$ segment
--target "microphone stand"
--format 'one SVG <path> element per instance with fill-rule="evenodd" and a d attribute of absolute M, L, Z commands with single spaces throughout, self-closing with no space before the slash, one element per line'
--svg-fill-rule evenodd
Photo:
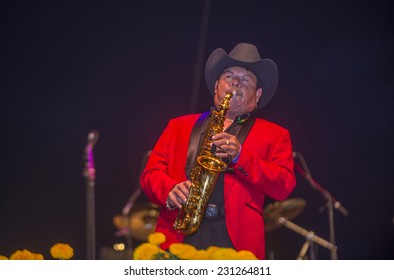
<path fill-rule="evenodd" d="M 93 130 L 88 134 L 88 138 L 87 145 L 85 149 L 85 167 L 83 171 L 83 174 L 86 179 L 86 240 L 87 260 L 95 260 L 96 253 L 95 252 L 95 213 L 94 200 L 95 178 L 96 172 L 94 164 L 93 146 L 97 142 L 98 136 L 97 131 Z"/>
<path fill-rule="evenodd" d="M 334 209 L 338 210 L 343 216 L 348 216 L 349 212 L 342 204 L 331 195 L 331 193 L 321 186 L 312 176 L 301 153 L 297 152 L 294 152 L 294 156 L 299 159 L 304 168 L 294 162 L 295 169 L 305 178 L 305 180 L 309 183 L 311 187 L 318 191 L 327 201 L 328 213 L 329 229 L 330 243 L 334 246 L 330 250 L 330 255 L 332 260 L 337 260 L 337 252 L 335 244 L 334 216 Z"/>

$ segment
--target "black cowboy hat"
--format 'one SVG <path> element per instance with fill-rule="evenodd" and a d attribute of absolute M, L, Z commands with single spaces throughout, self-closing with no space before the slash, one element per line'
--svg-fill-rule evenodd
<path fill-rule="evenodd" d="M 244 43 L 240 43 L 233 48 L 228 55 L 222 48 L 215 49 L 210 55 L 207 60 L 205 68 L 205 78 L 208 88 L 212 95 L 214 95 L 214 89 L 215 83 L 226 68 L 234 66 L 238 66 L 243 67 L 251 71 L 256 75 L 260 85 L 262 88 L 262 95 L 257 105 L 257 109 L 260 109 L 269 103 L 275 94 L 278 82 L 278 70 L 275 62 L 269 59 L 261 59 L 260 55 L 255 45 Z"/>

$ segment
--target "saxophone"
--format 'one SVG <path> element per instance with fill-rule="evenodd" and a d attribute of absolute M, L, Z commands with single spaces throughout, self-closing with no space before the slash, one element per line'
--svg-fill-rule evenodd
<path fill-rule="evenodd" d="M 230 101 L 232 97 L 238 95 L 235 89 L 231 88 L 230 90 L 226 91 L 226 95 L 219 105 L 219 110 L 212 109 L 211 112 L 212 113 L 210 121 L 208 125 L 207 132 L 201 147 L 198 153 L 197 160 L 194 165 L 190 175 L 192 184 L 189 190 L 189 194 L 186 202 L 179 211 L 174 225 L 174 229 L 186 235 L 194 234 L 197 231 L 204 216 L 208 202 L 218 178 L 219 173 L 225 171 L 227 168 L 227 164 L 220 159 L 213 156 L 211 148 L 212 144 L 212 136 L 223 131 L 224 123 L 226 114 L 230 106 Z"/>

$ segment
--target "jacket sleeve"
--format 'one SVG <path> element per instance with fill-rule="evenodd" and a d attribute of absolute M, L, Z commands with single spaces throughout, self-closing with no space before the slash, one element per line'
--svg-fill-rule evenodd
<path fill-rule="evenodd" d="M 159 206 L 164 206 L 166 202 L 169 193 L 174 186 L 178 181 L 169 176 L 169 151 L 171 143 L 174 139 L 174 129 L 173 120 L 171 120 L 159 138 L 152 151 L 140 179 L 141 186 L 146 195 L 151 201 Z"/>
<path fill-rule="evenodd" d="M 248 186 L 257 188 L 260 191 L 277 200 L 282 200 L 287 198 L 293 190 L 296 183 L 294 172 L 294 165 L 291 140 L 289 133 L 286 129 L 282 129 L 279 133 L 276 134 L 269 145 L 266 143 L 261 145 L 260 153 L 254 147 L 252 150 L 246 145 L 242 147 L 242 151 L 238 162 L 234 167 L 235 173 L 239 176 L 240 180 L 246 180 Z"/>

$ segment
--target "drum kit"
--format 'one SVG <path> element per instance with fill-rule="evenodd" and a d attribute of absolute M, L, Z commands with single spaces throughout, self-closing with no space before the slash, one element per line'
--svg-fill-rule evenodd
<path fill-rule="evenodd" d="M 301 214 L 305 208 L 306 202 L 304 199 L 298 198 L 292 198 L 282 201 L 277 201 L 273 203 L 269 204 L 264 208 L 265 230 L 267 233 L 279 227 L 284 226 L 293 231 L 301 235 L 306 239 L 298 255 L 297 260 L 301 260 L 306 258 L 306 254 L 309 248 L 310 254 L 309 259 L 316 259 L 315 253 L 312 247 L 313 243 L 315 243 L 326 248 L 331 251 L 336 251 L 337 247 L 333 244 L 316 235 L 313 231 L 309 231 L 290 221 L 292 220 Z"/>
<path fill-rule="evenodd" d="M 152 203 L 142 203 L 135 205 L 127 216 L 120 214 L 115 215 L 113 218 L 113 225 L 120 231 L 120 235 L 124 234 L 128 231 L 132 238 L 141 241 L 147 241 L 149 234 L 154 232 L 160 208 Z M 281 226 L 280 218 L 282 217 L 286 219 L 291 220 L 298 216 L 303 211 L 306 204 L 305 200 L 297 198 L 292 198 L 284 201 L 277 201 L 266 206 L 264 210 L 265 228 L 266 232 L 271 231 Z"/>
<path fill-rule="evenodd" d="M 263 210 L 265 225 L 265 231 L 269 232 L 283 226 L 305 237 L 306 240 L 299 253 L 297 259 L 304 259 L 307 252 L 313 242 L 314 242 L 330 250 L 335 250 L 336 248 L 333 244 L 319 237 L 312 232 L 305 229 L 291 222 L 303 212 L 306 205 L 306 200 L 299 198 L 290 198 L 283 201 L 276 201 L 267 205 Z M 126 236 L 140 242 L 148 241 L 148 236 L 155 231 L 156 224 L 160 209 L 158 206 L 147 202 L 134 205 L 130 210 L 129 214 L 127 215 L 118 214 L 113 217 L 113 225 L 118 229 L 117 236 Z M 314 258 L 311 251 L 310 258 Z"/>
<path fill-rule="evenodd" d="M 129 234 L 131 238 L 135 239 L 139 241 L 147 241 L 149 235 L 155 231 L 156 224 L 159 213 L 159 207 L 151 203 L 141 203 L 135 205 L 127 216 L 120 214 L 115 215 L 113 218 L 113 223 L 115 227 L 119 230 L 118 235 L 120 236 Z"/>

